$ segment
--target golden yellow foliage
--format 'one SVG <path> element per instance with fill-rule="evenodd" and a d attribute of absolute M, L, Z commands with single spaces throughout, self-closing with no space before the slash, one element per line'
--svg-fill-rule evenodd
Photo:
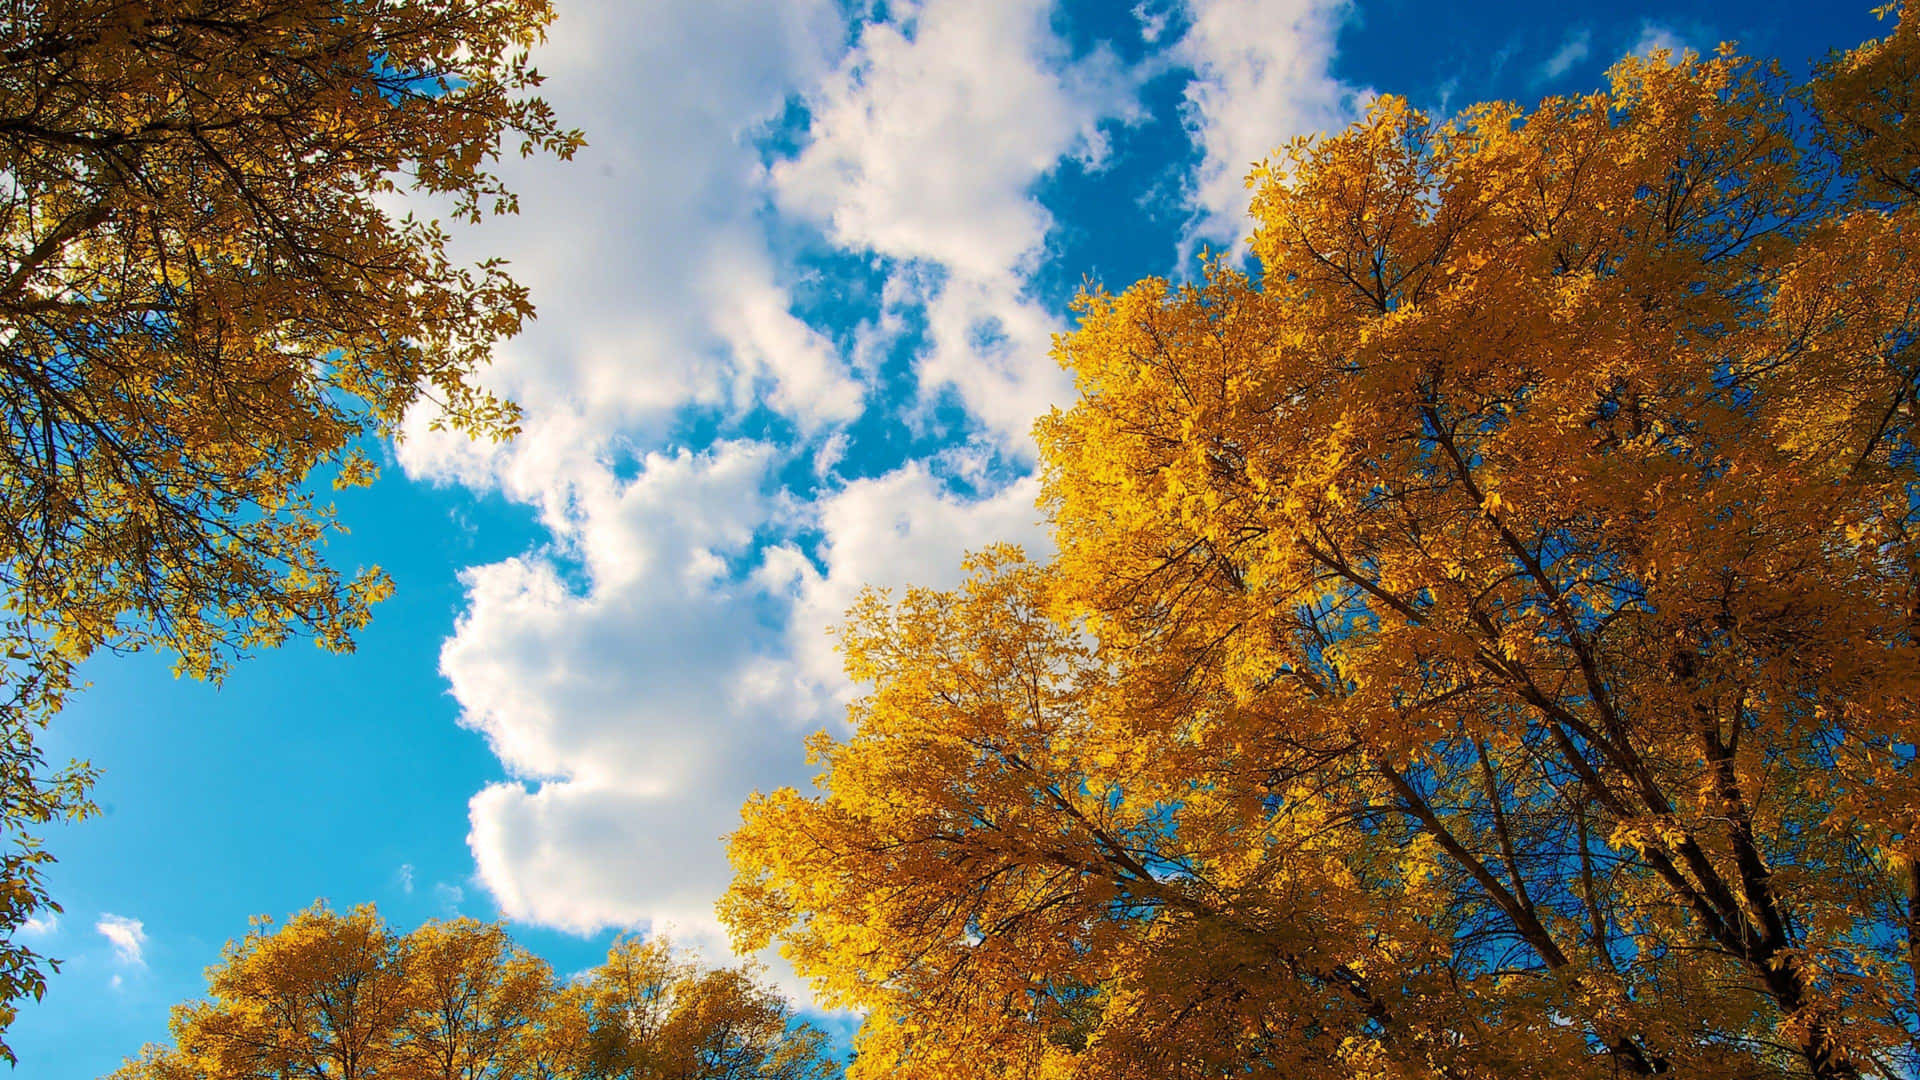
<path fill-rule="evenodd" d="M 553 15 L 546 0 L 163 0 L 151 3 L 14 0 L 0 31 L 0 407 L 7 421 L 0 442 L 0 552 L 15 637 L 37 632 L 64 656 L 159 642 L 192 674 L 218 674 L 231 654 L 304 631 L 342 649 L 386 584 L 376 571 L 343 581 L 317 554 L 331 518 L 300 486 L 317 465 L 336 464 L 339 484 L 366 483 L 372 469 L 355 447 L 366 435 L 389 434 L 423 393 L 440 402 L 446 422 L 486 435 L 510 434 L 516 414 L 471 381 L 492 347 L 533 313 L 525 292 L 493 261 L 471 269 L 450 262 L 438 223 L 389 216 L 381 197 L 408 189 L 440 197 L 462 218 L 515 209 L 490 166 L 508 135 L 526 152 L 572 153 L 581 137 L 556 127 L 525 56 Z"/>
<path fill-rule="evenodd" d="M 795 1021 L 791 1008 L 775 992 L 757 982 L 749 969 L 703 969 L 678 957 L 665 940 L 628 938 L 615 943 L 604 965 L 565 992 L 561 1008 L 577 1016 L 583 1037 L 567 1049 L 574 1056 L 562 1074 L 577 1080 L 824 1080 L 838 1072 L 823 1032 Z"/>
<path fill-rule="evenodd" d="M 869 684 L 848 739 L 816 741 L 820 793 L 756 796 L 731 844 L 738 877 L 721 910 L 746 947 L 777 942 L 833 1003 L 870 1010 L 853 1077 L 1901 1077 L 1920 1067 L 1920 768 L 1920 560 L 1919 115 L 1920 23 L 1908 21 L 1794 86 L 1774 65 L 1733 55 L 1623 60 L 1609 92 L 1522 109 L 1493 103 L 1441 124 L 1388 97 L 1348 132 L 1295 142 L 1253 177 L 1257 278 L 1212 259 L 1198 283 L 1084 295 L 1079 328 L 1057 345 L 1082 397 L 1038 426 L 1058 559 L 1041 567 L 999 550 L 977 560 L 963 589 L 865 598 L 843 633 L 850 673 Z"/>
<path fill-rule="evenodd" d="M 98 649 L 167 648 L 183 673 L 217 678 L 235 657 L 301 633 L 343 651 L 391 584 L 375 567 L 344 576 L 321 553 L 335 519 L 307 482 L 320 469 L 340 487 L 370 482 L 374 470 L 362 450 L 424 396 L 440 403 L 443 422 L 482 436 L 510 435 L 517 414 L 472 381 L 493 346 L 533 315 L 527 296 L 496 260 L 464 267 L 450 260 L 439 223 L 387 213 L 404 192 L 420 192 L 466 220 L 515 209 L 493 166 L 502 148 L 569 156 L 580 143 L 530 91 L 541 81 L 526 57 L 553 15 L 547 0 L 8 0 L 0 5 L 0 590 L 0 736 L 5 742 L 5 825 L 11 845 L 0 894 L 0 1032 L 17 997 L 45 986 L 38 957 L 11 942 L 11 930 L 48 901 L 35 876 L 46 857 L 22 831 L 43 820 L 85 813 L 85 767 L 49 775 L 31 739 L 70 691 L 73 665 Z"/>
<path fill-rule="evenodd" d="M 339 914 L 318 903 L 278 928 L 261 919 L 249 935 L 228 945 L 221 963 L 209 971 L 209 998 L 176 1006 L 172 1020 L 173 1046 L 150 1046 L 114 1074 L 114 1080 L 790 1080 L 824 1080 L 835 1068 L 821 1032 L 794 1019 L 791 1009 L 746 969 L 706 969 L 678 957 L 666 941 L 616 941 L 605 964 L 573 982 L 558 983 L 548 965 L 513 944 L 502 927 L 464 919 L 428 923 L 404 936 L 389 931 L 370 905 Z"/>

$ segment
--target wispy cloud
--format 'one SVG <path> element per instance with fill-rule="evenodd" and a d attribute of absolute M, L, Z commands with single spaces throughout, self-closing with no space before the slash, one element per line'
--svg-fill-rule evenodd
<path fill-rule="evenodd" d="M 414 867 L 409 863 L 404 863 L 396 870 L 395 879 L 403 894 L 411 895 L 414 891 L 415 883 Z"/>
<path fill-rule="evenodd" d="M 113 950 L 116 961 L 122 965 L 132 967 L 144 967 L 144 948 L 147 938 L 143 922 L 138 919 L 103 912 L 94 926 L 97 932 L 107 939 Z"/>
<path fill-rule="evenodd" d="M 1189 186 L 1189 204 L 1195 220 L 1190 241 L 1206 240 L 1239 247 L 1248 229 L 1246 211 L 1251 198 L 1244 182 L 1250 171 L 1292 136 L 1343 127 L 1356 119 L 1373 92 L 1347 83 L 1331 74 L 1339 28 L 1352 12 L 1348 0 L 1189 0 L 1190 27 L 1173 51 L 1177 61 L 1190 66 L 1196 74 L 1185 90 L 1185 121 L 1203 158 Z"/>
<path fill-rule="evenodd" d="M 1639 35 L 1629 51 L 1632 55 L 1649 58 L 1654 52 L 1664 50 L 1677 59 L 1684 53 L 1691 50 L 1691 46 L 1679 33 L 1669 26 L 1652 20 L 1642 22 Z"/>
<path fill-rule="evenodd" d="M 1570 34 L 1552 56 L 1540 65 L 1538 72 L 1538 81 L 1550 81 L 1560 78 L 1575 66 L 1588 58 L 1591 52 L 1591 34 L 1589 30 L 1581 29 Z"/>
<path fill-rule="evenodd" d="M 1130 10 L 1139 25 L 1139 30 L 1142 40 L 1149 45 L 1157 43 L 1165 33 L 1172 16 L 1172 4 L 1166 0 L 1141 0 Z"/>

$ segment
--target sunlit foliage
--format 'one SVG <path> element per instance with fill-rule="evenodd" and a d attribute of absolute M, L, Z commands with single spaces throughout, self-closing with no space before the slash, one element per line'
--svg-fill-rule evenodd
<path fill-rule="evenodd" d="M 746 947 L 777 942 L 833 1003 L 868 1009 L 855 1077 L 1905 1077 L 1919 1068 L 1920 774 L 1914 763 L 1920 690 L 1920 399 L 1920 205 L 1920 22 L 1908 20 L 1796 85 L 1774 65 L 1733 54 L 1623 60 L 1607 92 L 1520 108 L 1492 103 L 1439 123 L 1388 97 L 1345 133 L 1294 142 L 1254 176 L 1256 278 L 1214 259 L 1198 283 L 1090 293 L 1058 351 L 1082 397 L 1038 426 L 1058 559 L 1042 567 L 1003 550 L 976 559 L 963 589 L 866 598 L 842 635 L 851 674 L 869 685 L 847 738 L 816 741 L 820 791 L 756 797 L 732 846 L 739 877 L 722 910 Z"/>
<path fill-rule="evenodd" d="M 428 923 L 408 934 L 395 934 L 369 906 L 340 913 L 318 904 L 278 927 L 263 919 L 209 971 L 208 998 L 175 1007 L 169 1046 L 151 1046 L 112 1075 L 114 1080 L 758 1080 L 824 1080 L 837 1069 L 821 1032 L 796 1020 L 788 1006 L 747 969 L 708 969 L 678 957 L 664 940 L 618 940 L 603 965 L 570 981 L 557 981 L 549 965 L 514 945 L 501 927 L 464 919 Z"/>
<path fill-rule="evenodd" d="M 374 470 L 359 450 L 369 436 L 390 434 L 416 400 L 433 398 L 445 424 L 483 436 L 511 434 L 516 412 L 474 384 L 473 371 L 533 313 L 527 295 L 496 261 L 467 267 L 450 260 L 439 224 L 396 213 L 409 192 L 464 220 L 515 209 L 493 170 L 500 152 L 571 154 L 580 143 L 530 91 L 540 80 L 526 56 L 553 16 L 546 0 L 0 0 L 0 614 L 0 727 L 10 852 L 0 887 L 0 1032 L 15 998 L 44 987 L 39 959 L 11 940 L 25 918 L 48 905 L 36 871 L 44 857 L 22 831 L 41 821 L 85 812 L 86 769 L 49 773 L 32 748 L 33 732 L 67 697 L 76 663 L 99 649 L 167 648 L 185 673 L 217 678 L 237 656 L 301 633 L 344 650 L 390 583 L 376 568 L 343 575 L 321 553 L 334 517 L 305 483 L 322 466 L 337 486 L 366 484 Z"/>

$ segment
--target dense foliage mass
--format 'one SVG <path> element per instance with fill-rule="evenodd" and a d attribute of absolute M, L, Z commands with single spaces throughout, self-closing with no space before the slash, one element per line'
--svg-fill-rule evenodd
<path fill-rule="evenodd" d="M 1056 561 L 989 552 L 961 590 L 867 597 L 843 636 L 851 674 L 869 684 L 847 739 L 819 739 L 820 793 L 757 797 L 732 845 L 739 877 L 722 910 L 748 948 L 777 942 L 832 1003 L 869 1010 L 854 1077 L 1912 1077 L 1920 1035 L 1920 719 L 1920 339 L 1920 20 L 1893 31 L 1792 83 L 1777 66 L 1733 55 L 1622 61 L 1608 92 L 1521 109 L 1493 103 L 1440 124 L 1389 98 L 1344 134 L 1296 142 L 1255 178 L 1257 281 L 1216 260 L 1191 287 L 1155 280 L 1082 299 L 1082 325 L 1058 345 L 1082 398 L 1039 424 Z"/>
<path fill-rule="evenodd" d="M 428 923 L 405 936 L 392 933 L 369 906 L 341 914 L 318 904 L 276 928 L 263 920 L 209 971 L 209 998 L 175 1007 L 170 1047 L 152 1046 L 113 1075 L 113 1080 L 744 1080 L 824 1080 L 838 1071 L 822 1032 L 795 1020 L 787 1004 L 746 969 L 705 969 L 677 957 L 665 940 L 617 940 L 603 965 L 573 979 L 558 982 L 548 965 L 512 944 L 502 928 L 465 919 Z"/>
<path fill-rule="evenodd" d="M 33 732 L 66 698 L 75 664 L 98 648 L 166 647 L 188 674 L 217 677 L 237 654 L 303 633 L 343 650 L 389 584 L 376 569 L 345 577 L 321 555 L 334 519 L 303 484 L 325 465 L 338 485 L 365 484 L 373 470 L 356 447 L 366 436 L 389 433 L 423 394 L 439 402 L 444 423 L 481 435 L 510 434 L 516 413 L 472 383 L 474 369 L 533 312 L 526 295 L 498 263 L 454 264 L 438 224 L 388 213 L 411 191 L 466 219 L 515 208 L 491 168 L 507 138 L 518 151 L 570 155 L 579 144 L 529 92 L 539 81 L 525 55 L 552 17 L 546 0 L 0 0 L 0 590 L 0 820 L 11 845 L 0 873 L 0 1033 L 18 996 L 45 988 L 40 962 L 11 935 L 46 899 L 36 872 L 45 857 L 21 830 L 85 809 L 86 769 L 50 774 L 33 745 Z"/>

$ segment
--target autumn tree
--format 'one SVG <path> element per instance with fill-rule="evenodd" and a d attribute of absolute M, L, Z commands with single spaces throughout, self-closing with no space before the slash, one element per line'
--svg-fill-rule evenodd
<path fill-rule="evenodd" d="M 1608 92 L 1521 108 L 1491 103 L 1438 123 L 1390 97 L 1345 133 L 1297 141 L 1253 177 L 1257 279 L 1216 258 L 1198 282 L 1089 293 L 1057 355 L 1078 378 L 1079 402 L 1038 425 L 1057 560 L 1037 566 L 1004 549 L 976 559 L 963 589 L 865 598 L 842 636 L 850 673 L 868 684 L 847 739 L 818 738 L 819 793 L 757 796 L 731 846 L 739 876 L 722 909 L 746 947 L 777 942 L 832 1003 L 869 1010 L 853 1075 L 865 1077 L 1906 1077 L 1920 1069 L 1920 533 L 1920 260 L 1920 21 L 1902 17 L 1892 35 L 1830 60 L 1804 81 L 1734 53 L 1621 61 Z"/>
<path fill-rule="evenodd" d="M 560 1074 L 582 1080 L 827 1080 L 839 1073 L 823 1032 L 795 1022 L 791 1008 L 778 994 L 743 969 L 707 969 L 676 955 L 669 941 L 629 938 L 616 942 L 602 966 L 564 992 L 562 1010 L 575 1015 L 577 1035 Z"/>
<path fill-rule="evenodd" d="M 463 918 L 427 923 L 406 935 L 393 932 L 370 905 L 339 913 L 320 902 L 280 926 L 261 918 L 246 937 L 230 943 L 209 973 L 208 997 L 174 1008 L 171 1046 L 150 1046 L 112 1075 L 115 1080 L 720 1080 L 827 1080 L 838 1068 L 822 1032 L 796 1019 L 792 1009 L 749 968 L 708 968 L 682 956 L 664 938 L 616 940 L 604 964 L 572 981 L 558 982 L 549 965 L 513 943 L 502 926 Z"/>
<path fill-rule="evenodd" d="M 425 924 L 404 938 L 398 949 L 397 967 L 409 990 L 411 1007 L 397 1025 L 393 1038 L 397 1063 L 385 1071 L 421 1080 L 507 1080 L 527 1076 L 528 1063 L 539 1053 L 538 1034 L 549 1018 L 553 976 L 547 964 L 514 945 L 501 925 L 480 924 L 470 918 Z"/>
<path fill-rule="evenodd" d="M 252 933 L 225 948 L 221 962 L 209 971 L 209 999 L 178 1007 L 172 1024 L 179 1046 L 170 1070 L 157 1075 L 356 1080 L 385 1074 L 403 1026 L 413 1026 L 416 1033 L 441 1034 L 441 1008 L 431 976 L 417 984 L 409 979 L 400 941 L 369 906 L 339 914 L 317 904 L 276 931 L 269 920 L 258 920 Z M 430 1042 L 409 1054 L 424 1075 L 433 1075 L 430 1059 L 438 1046 Z"/>
<path fill-rule="evenodd" d="M 337 486 L 365 484 L 374 472 L 362 450 L 424 399 L 450 427 L 493 438 L 513 432 L 516 412 L 473 381 L 491 348 L 533 315 L 527 295 L 497 261 L 455 263 L 438 222 L 400 213 L 408 195 L 466 221 L 516 208 L 494 169 L 501 152 L 571 154 L 580 143 L 536 96 L 527 54 L 553 16 L 543 0 L 0 0 L 0 589 L 0 735 L 10 849 L 0 894 L 0 1032 L 15 997 L 44 987 L 38 958 L 11 940 L 14 929 L 48 901 L 37 882 L 41 853 L 24 832 L 40 820 L 85 812 L 86 769 L 48 770 L 31 739 L 71 690 L 74 665 L 98 649 L 166 648 L 184 673 L 217 678 L 237 656 L 301 633 L 343 650 L 389 584 L 376 568 L 343 574 L 321 552 L 335 519 L 307 482 L 319 471 Z"/>

